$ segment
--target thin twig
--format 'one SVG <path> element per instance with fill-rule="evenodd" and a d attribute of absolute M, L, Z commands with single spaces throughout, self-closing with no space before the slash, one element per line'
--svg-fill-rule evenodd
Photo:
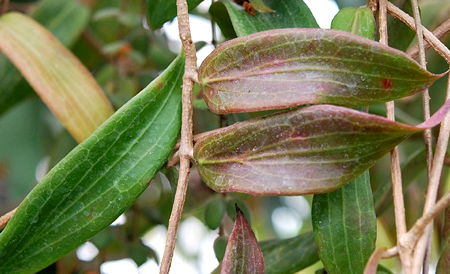
<path fill-rule="evenodd" d="M 396 231 L 398 239 L 406 233 L 406 228 L 405 211 L 402 184 L 401 171 L 399 158 L 398 147 L 395 147 L 391 152 L 391 174 L 393 194 L 395 218 Z M 386 45 L 388 44 L 387 27 L 387 0 L 379 0 L 379 23 L 380 43 Z M 410 262 L 409 257 L 399 248 L 399 253 L 403 269 L 408 273 L 407 271 L 410 267 Z M 386 103 L 387 115 L 388 119 L 395 120 L 395 103 L 392 101 Z"/>
<path fill-rule="evenodd" d="M 0 218 L 0 229 L 3 229 L 7 224 L 14 214 L 16 212 L 17 208 L 14 209 L 8 212 L 2 216 Z"/>
<path fill-rule="evenodd" d="M 444 210 L 450 205 L 450 191 L 444 197 L 439 200 L 431 210 L 416 221 L 416 222 L 407 234 L 405 234 L 401 240 L 402 244 L 403 245 L 408 248 L 413 249 L 415 248 L 424 232 L 428 229 L 434 218 L 435 218 Z"/>
<path fill-rule="evenodd" d="M 422 26 L 424 37 L 430 44 L 436 52 L 442 56 L 446 61 L 446 62 L 450 64 L 450 50 L 437 38 L 433 35 L 434 34 Z M 387 1 L 387 9 L 390 14 L 399 19 L 412 29 L 415 30 L 415 23 L 413 18 L 404 12 L 393 4 Z"/>
<path fill-rule="evenodd" d="M 450 18 L 445 21 L 432 32 L 432 33 L 436 38 L 440 39 L 450 32 Z M 416 58 L 419 54 L 419 45 L 415 45 L 415 46 L 408 49 L 406 53 L 412 57 L 412 58 Z M 425 43 L 425 49 L 427 49 L 432 46 L 428 43 Z"/>
<path fill-rule="evenodd" d="M 382 254 L 382 258 L 385 259 L 394 257 L 398 255 L 398 250 L 397 246 L 395 246 L 391 248 L 383 252 L 385 253 Z"/>
<path fill-rule="evenodd" d="M 419 62 L 423 69 L 427 70 L 426 62 L 426 58 L 424 45 L 423 30 L 419 8 L 417 0 L 411 0 L 411 4 L 413 12 L 415 23 L 416 33 L 418 42 L 419 50 Z M 426 129 L 423 134 L 425 146 L 426 154 L 426 160 L 428 179 L 428 192 L 432 191 L 430 189 L 439 186 L 435 186 L 430 183 L 431 167 L 432 162 L 433 158 L 432 143 L 432 133 L 431 129 Z M 426 122 L 430 117 L 430 100 L 428 88 L 423 90 L 422 97 L 423 101 L 424 119 Z M 429 254 L 426 250 L 430 250 L 429 246 L 431 245 L 431 234 L 424 236 L 427 237 L 427 244 L 428 248 L 425 248 L 423 258 L 421 258 L 422 262 L 413 262 L 415 263 L 413 264 L 418 266 L 422 263 L 424 268 L 424 273 L 428 273 L 428 266 Z"/>
<path fill-rule="evenodd" d="M 377 270 L 378 264 L 383 255 L 385 251 L 385 248 L 377 248 L 372 254 L 367 263 L 364 270 L 364 274 L 376 274 Z"/>
<path fill-rule="evenodd" d="M 186 0 L 177 0 L 177 5 L 178 25 L 180 37 L 186 57 L 185 70 L 183 78 L 182 93 L 182 117 L 181 140 L 179 152 L 180 158 L 180 166 L 178 183 L 172 210 L 169 222 L 167 235 L 165 249 L 161 264 L 160 273 L 165 274 L 169 272 L 175 245 L 178 227 L 181 217 L 185 200 L 188 183 L 188 177 L 190 169 L 190 160 L 192 157 L 193 146 L 192 141 L 193 137 L 192 128 L 192 91 L 194 83 L 198 78 L 196 66 L 196 52 L 195 47 L 192 41 L 189 22 L 188 7 Z"/>
<path fill-rule="evenodd" d="M 440 180 L 448 143 L 448 141 L 450 134 L 450 115 L 447 115 L 441 124 L 439 136 L 437 141 L 435 154 L 433 159 L 432 168 L 430 175 L 429 184 L 427 191 L 423 213 L 423 217 L 429 214 L 435 210 L 435 205 L 437 197 Z M 428 241 L 428 235 L 430 235 L 432 231 L 432 225 L 429 225 L 420 239 L 415 249 L 414 256 L 414 260 L 413 273 L 417 273 L 420 269 L 421 265 Z M 449 78 L 447 88 L 447 93 L 446 100 L 450 99 L 450 76 Z"/>

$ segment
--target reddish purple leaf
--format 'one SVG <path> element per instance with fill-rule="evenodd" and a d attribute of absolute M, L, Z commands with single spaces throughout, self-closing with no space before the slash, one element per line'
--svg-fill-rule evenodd
<path fill-rule="evenodd" d="M 234 227 L 229 237 L 223 261 L 222 262 L 221 274 L 251 273 L 259 274 L 260 273 L 264 273 L 264 258 L 255 236 L 250 226 L 241 211 L 237 208 L 237 215 Z"/>
<path fill-rule="evenodd" d="M 214 190 L 220 192 L 241 192 L 259 195 L 296 195 L 329 192 L 352 180 L 374 164 L 379 158 L 409 136 L 422 130 L 421 128 L 390 121 L 382 117 L 332 105 L 318 105 L 306 107 L 262 118 L 239 123 L 214 131 L 200 139 L 194 147 L 194 156 L 203 180 Z M 431 120 L 436 121 L 443 118 L 443 111 L 439 111 Z M 448 103 L 442 109 L 447 109 Z"/>
<path fill-rule="evenodd" d="M 222 44 L 205 59 L 200 69 L 200 81 L 203 87 L 204 98 L 211 110 L 218 113 L 247 112 L 271 109 L 279 109 L 306 104 L 331 104 L 347 106 L 360 106 L 389 101 L 416 93 L 427 87 L 440 76 L 432 74 L 423 69 L 414 61 L 400 51 L 384 46 L 379 43 L 345 32 L 334 30 L 308 29 L 295 28 L 297 29 L 281 29 L 265 31 L 231 40 Z"/>

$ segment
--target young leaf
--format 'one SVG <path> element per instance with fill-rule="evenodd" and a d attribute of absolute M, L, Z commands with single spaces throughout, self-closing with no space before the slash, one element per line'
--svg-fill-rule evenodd
<path fill-rule="evenodd" d="M 275 11 L 269 7 L 267 5 L 264 1 L 265 0 L 249 0 L 252 5 L 253 8 L 257 11 L 263 13 L 274 13 Z"/>
<path fill-rule="evenodd" d="M 326 194 L 314 195 L 312 207 L 312 217 L 313 229 L 316 241 L 319 251 L 319 255 L 328 273 L 332 274 L 349 273 L 363 273 L 366 264 L 372 253 L 375 248 L 376 232 L 376 218 L 370 184 L 369 172 L 365 171 L 362 175 L 355 179 L 347 185 L 332 192 Z"/>
<path fill-rule="evenodd" d="M 148 12 L 147 17 L 147 21 L 150 28 L 154 30 L 158 29 L 166 22 L 172 19 L 177 16 L 176 0 L 147 0 Z M 193 9 L 200 4 L 204 0 L 187 0 L 189 10 Z"/>
<path fill-rule="evenodd" d="M 44 268 L 91 237 L 114 221 L 121 213 L 127 209 L 147 186 L 149 181 L 165 162 L 176 142 L 180 130 L 181 108 L 181 88 L 184 60 L 180 56 L 165 72 L 119 110 L 86 140 L 72 151 L 56 166 L 48 174 L 31 192 L 20 205 L 17 211 L 0 236 L 0 273 L 32 273 Z"/>
<path fill-rule="evenodd" d="M 259 243 L 264 256 L 265 268 L 265 274 L 286 274 L 295 273 L 317 262 L 319 259 L 317 247 L 314 241 L 314 236 L 312 232 L 308 232 L 289 239 L 263 241 Z"/>
<path fill-rule="evenodd" d="M 232 231 L 229 237 L 223 261 L 222 260 L 221 274 L 250 273 L 264 273 L 264 258 L 255 236 L 250 226 L 241 211 L 237 207 L 237 217 Z"/>
<path fill-rule="evenodd" d="M 66 46 L 70 46 L 77 38 L 88 23 L 89 19 L 89 11 L 85 6 L 74 0 L 68 0 L 64 1 L 56 0 L 44 0 L 39 2 L 36 8 L 31 15 L 35 20 L 41 24 L 51 32 Z M 0 54 L 0 83 L 2 83 L 0 94 L 0 115 L 28 96 L 32 94 L 32 89 L 28 86 L 26 82 L 22 77 L 20 73 L 8 59 L 4 56 Z"/>
<path fill-rule="evenodd" d="M 242 36 L 266 30 L 281 28 L 293 28 L 297 27 L 312 28 L 318 28 L 318 25 L 314 17 L 306 4 L 301 0 L 265 0 L 265 3 L 275 12 L 267 13 L 257 13 L 254 15 L 248 13 L 241 7 L 233 3 L 229 0 L 225 0 L 224 3 L 230 16 L 231 21 L 238 36 Z"/>
<path fill-rule="evenodd" d="M 341 30 L 358 35 L 371 40 L 375 40 L 375 32 L 376 22 L 371 10 L 367 7 L 356 7 L 354 8 L 345 8 L 340 10 L 333 19 L 331 24 L 331 28 L 335 30 Z"/>
<path fill-rule="evenodd" d="M 313 29 L 278 29 L 258 33 L 228 41 L 222 44 L 205 59 L 200 69 L 200 79 L 203 89 L 203 96 L 211 110 L 218 113 L 245 112 L 284 108 L 306 104 L 333 104 L 349 106 L 361 106 L 393 100 L 413 94 L 427 87 L 439 77 L 424 70 L 414 61 L 400 51 L 384 46 L 379 43 L 342 31 Z"/>
<path fill-rule="evenodd" d="M 87 137 L 104 121 L 113 113 L 112 107 L 101 89 L 87 70 L 70 51 L 65 48 L 52 34 L 28 17 L 19 13 L 9 13 L 0 17 L 0 49 L 16 66 L 47 105 L 78 142 L 82 141 Z"/>
<path fill-rule="evenodd" d="M 220 225 L 222 220 L 226 213 L 226 204 L 222 197 L 217 197 L 208 202 L 205 209 L 204 216 L 205 220 L 205 224 L 212 230 L 217 229 Z"/>
<path fill-rule="evenodd" d="M 259 195 L 297 195 L 329 192 L 352 180 L 374 164 L 379 158 L 407 137 L 423 129 L 390 121 L 385 118 L 341 107 L 329 105 L 318 105 L 306 107 L 262 118 L 239 123 L 214 131 L 198 140 L 194 148 L 194 156 L 203 180 L 214 190 L 220 192 L 241 192 Z M 441 118 L 446 109 L 444 108 L 439 114 Z"/>

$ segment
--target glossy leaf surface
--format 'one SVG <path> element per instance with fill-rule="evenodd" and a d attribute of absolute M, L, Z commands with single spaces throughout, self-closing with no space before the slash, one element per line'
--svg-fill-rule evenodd
<path fill-rule="evenodd" d="M 317 262 L 319 259 L 317 247 L 314 241 L 314 237 L 312 232 L 308 232 L 289 239 L 263 241 L 259 243 L 264 256 L 264 261 L 266 266 L 265 271 L 266 274 L 286 274 L 295 273 Z"/>
<path fill-rule="evenodd" d="M 414 61 L 401 52 L 378 43 L 349 33 L 333 30 L 307 29 L 279 29 L 262 32 L 231 40 L 222 44 L 205 59 L 200 69 L 200 80 L 203 86 L 203 96 L 211 110 L 218 113 L 247 112 L 271 109 L 279 109 L 306 104 L 333 104 L 349 106 L 360 106 L 389 101 L 416 93 L 429 85 L 439 77 L 424 70 Z"/>
<path fill-rule="evenodd" d="M 375 40 L 375 34 L 376 22 L 371 10 L 367 7 L 358 7 L 356 8 L 345 8 L 340 10 L 333 19 L 331 24 L 331 28 L 335 30 L 341 30 L 361 36 L 368 39 Z"/>
<path fill-rule="evenodd" d="M 259 195 L 298 195 L 310 193 L 322 193 L 331 191 L 355 178 L 372 165 L 383 155 L 407 137 L 422 129 L 390 121 L 385 118 L 341 107 L 329 105 L 319 105 L 307 107 L 262 118 L 239 123 L 212 132 L 198 141 L 194 148 L 194 156 L 203 180 L 214 190 L 220 192 L 241 192 Z"/>
<path fill-rule="evenodd" d="M 36 8 L 31 15 L 34 19 L 55 35 L 65 46 L 70 46 L 80 34 L 87 24 L 89 20 L 89 13 L 88 9 L 77 1 L 73 0 L 67 0 L 63 1 L 57 0 L 44 0 L 39 2 Z M 27 84 L 20 73 L 6 57 L 0 54 L 0 83 L 2 83 L 0 90 L 0 115 L 16 104 L 32 94 L 32 89 Z"/>
<path fill-rule="evenodd" d="M 87 139 L 66 156 L 59 164 L 55 166 L 24 200 L 0 236 L 0 273 L 33 273 L 43 268 L 78 246 L 114 221 L 121 213 L 127 209 L 147 186 L 149 181 L 165 162 L 176 142 L 180 130 L 181 108 L 181 88 L 184 61 L 179 57 L 165 72 L 119 110 Z"/>
<path fill-rule="evenodd" d="M 0 49 L 15 65 L 55 115 L 68 130 L 76 140 L 80 142 L 90 135 L 95 129 L 113 113 L 111 104 L 89 72 L 70 51 L 65 48 L 51 33 L 30 18 L 19 13 L 9 13 L 0 17 Z"/>
<path fill-rule="evenodd" d="M 349 273 L 363 273 L 367 262 L 375 248 L 376 234 L 376 218 L 371 190 L 369 172 L 365 171 L 362 175 L 355 179 L 345 186 L 327 194 L 314 195 L 312 207 L 312 221 L 315 238 L 319 251 L 320 258 L 328 273 L 332 274 Z"/>
<path fill-rule="evenodd" d="M 220 274 L 252 273 L 264 273 L 264 258 L 253 231 L 240 210 L 237 210 L 237 217 L 232 231 L 229 237 L 223 261 Z"/>
<path fill-rule="evenodd" d="M 173 19 L 177 14 L 176 0 L 147 0 L 148 13 L 147 20 L 149 25 L 153 30 L 158 29 L 166 22 Z M 193 9 L 204 0 L 187 0 L 189 10 Z"/>
<path fill-rule="evenodd" d="M 318 25 L 314 17 L 306 4 L 301 0 L 264 0 L 264 3 L 275 12 L 271 13 L 263 13 L 259 12 L 254 15 L 248 13 L 240 6 L 234 3 L 229 0 L 225 0 L 224 3 L 227 9 L 234 28 L 238 36 L 242 36 L 266 30 L 281 28 L 293 28 L 297 27 L 310 28 L 317 28 Z"/>

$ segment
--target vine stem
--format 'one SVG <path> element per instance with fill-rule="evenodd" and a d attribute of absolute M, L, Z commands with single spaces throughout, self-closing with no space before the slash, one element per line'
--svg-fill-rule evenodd
<path fill-rule="evenodd" d="M 192 111 L 192 91 L 194 82 L 198 81 L 198 77 L 196 65 L 196 51 L 191 36 L 189 21 L 188 8 L 186 0 L 177 0 L 177 9 L 179 33 L 186 59 L 182 88 L 182 123 L 179 154 L 180 160 L 180 166 L 179 175 L 175 197 L 172 210 L 169 221 L 166 243 L 160 269 L 160 274 L 166 274 L 169 272 L 175 246 L 177 232 L 181 217 L 186 197 L 188 182 L 188 177 L 190 170 L 190 161 L 193 152 Z"/>
<path fill-rule="evenodd" d="M 419 62 L 422 67 L 427 71 L 426 60 L 423 33 L 423 27 L 421 21 L 421 17 L 417 0 L 411 0 L 411 4 L 413 12 L 415 23 L 416 34 L 418 42 L 419 52 Z M 431 182 L 430 178 L 432 166 L 433 157 L 432 142 L 432 133 L 431 129 L 426 129 L 423 134 L 425 146 L 426 154 L 426 160 L 428 179 L 427 189 L 427 193 L 432 193 L 437 192 L 439 185 L 439 181 L 434 186 Z M 413 270 L 423 263 L 423 269 L 424 273 L 428 273 L 429 252 L 431 248 L 431 233 L 429 233 L 424 235 L 425 247 L 423 250 L 419 250 L 419 249 L 414 252 L 418 254 L 420 262 L 413 260 Z M 430 116 L 430 99 L 429 92 L 428 88 L 423 90 L 422 96 L 423 102 L 424 120 L 426 121 Z M 429 197 L 427 194 L 427 199 Z M 435 199 L 433 203 L 434 205 Z"/>
<path fill-rule="evenodd" d="M 435 29 L 434 29 L 432 33 L 436 38 L 440 39 L 450 32 L 450 18 L 449 18 L 440 25 Z M 412 47 L 405 52 L 413 58 L 417 57 L 419 53 L 419 45 Z M 425 44 L 425 49 L 429 48 L 431 45 L 428 43 Z"/>
<path fill-rule="evenodd" d="M 446 62 L 450 64 L 450 50 L 431 32 L 422 26 L 423 33 L 424 37 L 435 51 L 443 57 L 446 61 Z M 403 22 L 410 28 L 415 31 L 416 30 L 415 25 L 414 19 L 403 11 L 393 4 L 387 1 L 387 9 L 390 14 Z"/>
<path fill-rule="evenodd" d="M 406 232 L 406 228 L 405 211 L 403 194 L 401 172 L 398 150 L 396 146 L 391 152 L 391 175 L 393 195 L 397 239 L 400 239 Z M 379 0 L 379 25 L 380 43 L 386 45 L 388 44 L 387 21 L 387 0 Z M 400 248 L 399 249 L 399 253 L 403 269 L 405 270 L 405 273 L 410 273 L 406 270 L 410 269 L 410 256 Z M 393 121 L 395 120 L 395 103 L 392 101 L 386 103 L 387 114 L 387 118 Z"/>
<path fill-rule="evenodd" d="M 447 115 L 441 124 L 440 131 L 437 142 L 435 154 L 432 165 L 432 169 L 430 174 L 429 185 L 426 196 L 422 219 L 426 216 L 435 211 L 437 206 L 435 206 L 437 197 L 441 174 L 450 134 L 450 115 Z M 418 230 L 422 233 L 415 249 L 414 258 L 413 273 L 419 273 L 422 265 L 422 260 L 426 250 L 429 236 L 431 236 L 432 229 L 432 225 L 428 224 L 424 230 Z M 448 79 L 446 100 L 450 99 L 450 77 Z M 434 219 L 431 217 L 430 221 Z M 416 232 L 411 234 L 417 234 Z"/>

